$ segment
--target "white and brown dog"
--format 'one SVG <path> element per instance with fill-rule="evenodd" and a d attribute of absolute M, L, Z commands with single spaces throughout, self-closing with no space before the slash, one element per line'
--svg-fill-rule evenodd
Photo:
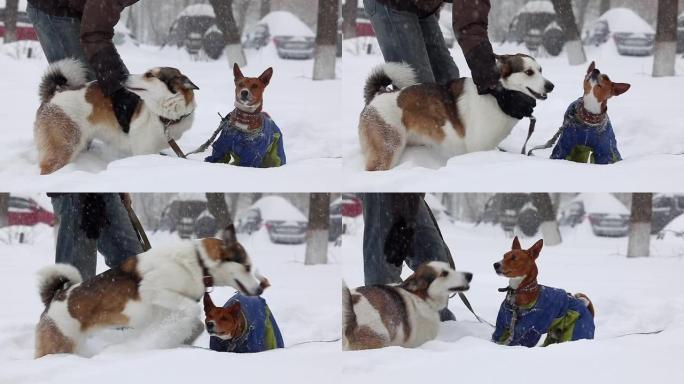
<path fill-rule="evenodd" d="M 252 271 L 252 264 L 245 250 L 235 239 L 235 229 L 231 226 L 224 231 L 223 239 L 207 238 L 196 241 L 185 241 L 171 247 L 154 249 L 128 258 L 120 265 L 83 282 L 77 269 L 70 265 L 59 264 L 44 268 L 40 273 L 39 288 L 40 296 L 45 308 L 36 327 L 36 359 L 49 354 L 64 353 L 86 354 L 85 341 L 88 335 L 96 331 L 111 328 L 130 328 L 137 335 L 130 346 L 135 349 L 170 348 L 192 343 L 202 331 L 201 309 L 198 303 L 208 286 L 232 286 L 247 295 L 259 295 L 269 285 L 267 280 Z"/>
<path fill-rule="evenodd" d="M 465 272 L 458 272 L 450 268 L 448 264 L 443 262 L 430 262 L 421 265 L 412 275 L 399 285 L 381 285 L 360 287 L 350 290 L 343 282 L 343 350 L 356 350 L 380 348 L 390 346 L 417 347 L 437 336 L 440 322 L 439 311 L 446 307 L 450 293 L 468 290 L 473 274 Z"/>
<path fill-rule="evenodd" d="M 493 150 L 507 137 L 519 120 L 504 113 L 493 95 L 479 95 L 475 84 L 471 78 L 456 79 L 445 86 L 432 83 L 417 84 L 412 67 L 405 64 L 387 63 L 375 68 L 367 80 L 364 91 L 366 105 L 360 114 L 359 131 L 361 148 L 366 160 L 365 165 L 367 171 L 388 170 L 396 166 L 407 145 L 428 145 L 436 148 L 447 157 L 480 151 Z M 501 84 L 505 89 L 519 91 L 540 100 L 545 100 L 555 86 L 542 75 L 542 68 L 531 56 L 519 54 L 513 55 L 497 56 L 497 64 L 501 74 Z M 390 85 L 394 88 L 388 91 Z"/>
<path fill-rule="evenodd" d="M 129 132 L 124 132 L 114 114 L 111 99 L 105 96 L 97 82 L 86 83 L 86 70 L 78 60 L 66 59 L 50 65 L 41 82 L 39 90 L 41 104 L 38 110 L 34 127 L 35 140 L 38 150 L 41 175 L 53 173 L 70 162 L 96 138 L 120 151 L 134 155 L 157 153 L 168 146 L 169 139 L 178 140 L 192 125 L 194 111 L 196 107 L 194 91 L 199 88 L 177 69 L 166 67 L 154 68 L 141 75 L 129 75 L 125 87 L 135 93 L 142 99 L 132 117 Z"/>

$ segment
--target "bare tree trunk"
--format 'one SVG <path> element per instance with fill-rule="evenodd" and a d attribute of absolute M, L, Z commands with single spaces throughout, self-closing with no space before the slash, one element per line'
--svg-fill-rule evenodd
<path fill-rule="evenodd" d="M 342 26 L 342 30 L 344 38 L 347 39 L 356 37 L 356 22 L 358 7 L 358 2 L 355 0 L 346 0 L 343 6 L 342 11 L 343 22 Z"/>
<path fill-rule="evenodd" d="M 252 196 L 252 204 L 256 202 L 263 197 L 263 193 L 253 193 Z"/>
<path fill-rule="evenodd" d="M 601 0 L 599 6 L 599 15 L 603 15 L 606 12 L 611 9 L 611 0 Z"/>
<path fill-rule="evenodd" d="M 652 214 L 652 193 L 634 193 L 632 196 L 632 201 L 630 225 L 627 256 L 630 257 L 648 257 L 650 253 L 650 241 Z"/>
<path fill-rule="evenodd" d="M 653 69 L 653 77 L 675 76 L 675 67 L 677 44 L 677 28 L 678 0 L 658 0 L 658 16 Z"/>
<path fill-rule="evenodd" d="M 565 33 L 566 41 L 565 47 L 570 65 L 579 65 L 585 63 L 587 61 L 580 35 L 573 10 L 571 0 L 551 0 L 558 16 L 558 22 Z"/>
<path fill-rule="evenodd" d="M 578 16 L 577 18 L 578 30 L 581 31 L 583 30 L 586 19 L 586 13 L 588 9 L 589 1 L 590 0 L 578 0 Z"/>
<path fill-rule="evenodd" d="M 339 0 L 318 0 L 317 32 L 314 59 L 313 80 L 326 80 L 335 78 L 335 71 L 337 47 L 337 25 Z"/>
<path fill-rule="evenodd" d="M 262 18 L 269 14 L 271 11 L 271 0 L 261 0 L 260 3 L 260 17 Z"/>
<path fill-rule="evenodd" d="M 4 22 L 5 26 L 4 43 L 11 43 L 17 41 L 16 26 L 17 22 L 18 6 L 18 0 L 7 0 L 6 2 L 5 17 Z"/>
<path fill-rule="evenodd" d="M 329 231 L 329 226 L 330 216 L 329 212 L 330 202 L 330 193 L 310 193 L 309 213 L 307 243 L 305 257 L 305 265 L 323 264 L 327 264 L 327 258 Z"/>
<path fill-rule="evenodd" d="M 209 212 L 216 220 L 217 228 L 221 230 L 225 229 L 229 225 L 233 223 L 229 209 L 225 199 L 225 193 L 206 193 L 207 203 L 207 208 Z"/>
<path fill-rule="evenodd" d="M 541 220 L 540 228 L 545 245 L 551 246 L 560 244 L 562 240 L 550 195 L 547 193 L 531 193 L 531 199 L 537 210 L 539 219 Z"/>
<path fill-rule="evenodd" d="M 232 8 L 233 0 L 210 0 L 210 3 L 214 9 L 216 17 L 216 22 L 217 26 L 221 31 L 223 33 L 226 45 L 225 50 L 229 65 L 231 67 L 236 63 L 241 66 L 245 66 L 247 64 L 245 55 L 241 43 L 241 39 L 238 27 L 234 17 Z"/>
<path fill-rule="evenodd" d="M 9 193 L 0 193 L 0 229 L 9 225 L 8 215 L 9 205 L 9 197 L 10 197 Z"/>

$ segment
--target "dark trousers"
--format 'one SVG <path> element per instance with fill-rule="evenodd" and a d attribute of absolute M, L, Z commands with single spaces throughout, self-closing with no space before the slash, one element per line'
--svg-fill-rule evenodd
<path fill-rule="evenodd" d="M 449 81 L 460 77 L 459 70 L 449 52 L 439 25 L 438 15 L 432 15 L 420 18 L 417 14 L 396 10 L 374 0 L 364 0 L 364 7 L 369 17 L 374 30 L 384 58 L 385 62 L 402 62 L 410 64 L 414 69 L 419 83 L 436 83 L 445 84 Z"/>

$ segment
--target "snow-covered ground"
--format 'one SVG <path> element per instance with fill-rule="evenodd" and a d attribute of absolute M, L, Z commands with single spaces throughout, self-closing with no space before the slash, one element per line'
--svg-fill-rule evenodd
<path fill-rule="evenodd" d="M 684 267 L 684 240 L 675 237 L 664 240 L 652 240 L 652 258 L 626 259 L 627 238 L 595 238 L 587 226 L 562 230 L 563 244 L 553 247 L 544 247 L 538 260 L 540 284 L 562 288 L 570 292 L 585 292 L 594 302 L 596 313 L 596 330 L 595 339 L 534 348 L 500 346 L 490 341 L 492 328 L 475 320 L 458 298 L 452 298 L 449 306 L 459 321 L 442 324 L 438 338 L 414 350 L 394 347 L 370 351 L 344 352 L 342 375 L 347 383 L 412 383 L 428 381 L 486 383 L 520 382 L 531 383 L 640 383 L 645 382 L 682 383 L 684 374 L 680 368 L 684 349 L 684 281 L 681 277 Z M 493 323 L 504 295 L 496 290 L 507 285 L 506 279 L 495 275 L 492 265 L 511 247 L 511 241 L 499 227 L 442 221 L 440 226 L 455 260 L 457 269 L 474 273 L 471 289 L 466 294 L 478 314 Z M 346 221 L 351 233 L 343 237 L 342 275 L 349 286 L 363 285 L 362 241 L 363 223 L 361 218 Z M 622 336 L 629 333 L 664 330 L 661 334 Z M 522 238 L 523 247 L 530 247 L 537 238 Z M 406 267 L 403 274 L 408 277 L 410 270 Z"/>
<path fill-rule="evenodd" d="M 149 382 L 162 383 L 215 382 L 220 376 L 232 382 L 281 382 L 285 379 L 305 376 L 308 382 L 339 382 L 340 365 L 338 360 L 341 346 L 339 342 L 293 345 L 301 342 L 337 339 L 340 334 L 339 264 L 340 248 L 330 247 L 329 264 L 318 266 L 303 265 L 305 245 L 271 245 L 266 232 L 238 237 L 253 259 L 255 265 L 273 284 L 263 295 L 267 301 L 283 333 L 286 349 L 254 354 L 220 353 L 208 350 L 209 337 L 205 332 L 192 347 L 123 353 L 105 350 L 91 358 L 68 355 L 47 356 L 38 360 L 33 359 L 33 329 L 43 309 L 36 290 L 36 270 L 54 261 L 54 241 L 51 227 L 36 227 L 29 237 L 31 244 L 6 243 L 0 235 L 0 289 L 4 292 L 0 301 L 0 384 L 75 383 L 134 383 Z M 157 233 L 150 236 L 152 246 L 178 241 L 177 236 L 166 233 Z M 212 293 L 215 304 L 227 300 L 236 290 L 229 288 L 216 288 Z M 103 259 L 98 257 L 98 272 L 106 268 Z"/>
<path fill-rule="evenodd" d="M 155 155 L 124 157 L 103 145 L 97 145 L 61 170 L 50 176 L 38 176 L 37 153 L 33 143 L 33 121 L 39 102 L 37 97 L 38 83 L 47 63 L 39 53 L 36 59 L 17 59 L 16 48 L 0 46 L 0 82 L 3 90 L 0 94 L 0 123 L 3 128 L 0 144 L 4 149 L 0 155 L 0 177 L 6 187 L 16 191 L 77 190 L 101 191 L 122 190 L 151 192 L 224 190 L 239 191 L 298 191 L 328 190 L 342 164 L 339 142 L 339 128 L 341 113 L 341 69 L 335 81 L 312 81 L 313 61 L 282 60 L 278 58 L 273 47 L 248 52 L 248 65 L 242 71 L 248 76 L 257 76 L 270 66 L 274 68 L 273 78 L 265 93 L 264 110 L 268 112 L 282 130 L 288 162 L 286 166 L 276 169 L 251 169 L 202 162 L 210 153 L 192 155 L 190 161 L 177 158 L 170 149 L 166 151 L 170 156 Z M 184 50 L 146 46 L 137 47 L 130 44 L 119 48 L 124 61 L 132 73 L 141 73 L 154 66 L 172 66 L 181 69 L 200 89 L 196 94 L 198 106 L 193 127 L 178 143 L 185 152 L 193 150 L 206 141 L 219 125 L 219 114 L 224 115 L 233 109 L 234 93 L 233 74 L 224 57 L 217 61 L 192 61 Z"/>
<path fill-rule="evenodd" d="M 618 142 L 618 147 L 625 161 L 611 166 L 596 166 L 548 160 L 551 150 L 536 152 L 536 157 L 521 156 L 520 151 L 528 131 L 528 120 L 521 121 L 501 146 L 510 153 L 495 151 L 475 153 L 448 159 L 439 157 L 433 150 L 423 147 L 410 148 L 404 155 L 398 167 L 388 172 L 376 173 L 365 172 L 357 135 L 358 115 L 363 107 L 362 90 L 366 78 L 372 67 L 382 62 L 382 55 L 357 55 L 364 50 L 353 41 L 346 41 L 343 63 L 343 119 L 342 139 L 345 175 L 348 175 L 345 188 L 349 190 L 412 191 L 417 189 L 435 191 L 494 191 L 505 192 L 538 190 L 559 192 L 577 190 L 602 192 L 651 190 L 664 191 L 680 190 L 684 188 L 684 179 L 667 176 L 677 174 L 684 168 L 684 156 L 672 155 L 684 153 L 684 113 L 681 108 L 684 85 L 684 59 L 677 57 L 677 78 L 651 78 L 653 57 L 646 58 L 618 56 L 614 44 L 587 48 L 588 60 L 595 60 L 599 69 L 610 76 L 613 81 L 632 83 L 632 88 L 624 95 L 609 101 L 609 112 Z M 551 138 L 561 124 L 568 105 L 583 94 L 582 83 L 588 65 L 569 67 L 564 53 L 558 58 L 538 58 L 546 77 L 556 84 L 555 89 L 547 101 L 539 102 L 535 112 L 537 127 L 528 147 L 541 145 Z M 469 76 L 469 70 L 459 48 L 451 50 L 462 76 Z M 494 44 L 496 54 L 515 53 L 525 50 L 524 46 Z"/>

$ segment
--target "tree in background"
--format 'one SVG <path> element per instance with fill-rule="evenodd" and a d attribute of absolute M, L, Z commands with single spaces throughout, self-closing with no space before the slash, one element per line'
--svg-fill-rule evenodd
<path fill-rule="evenodd" d="M 230 67 L 236 63 L 241 66 L 247 65 L 246 57 L 242 47 L 240 33 L 233 12 L 233 0 L 208 0 L 214 9 L 216 20 L 216 24 L 223 34 L 226 45 L 225 51 Z"/>
<path fill-rule="evenodd" d="M 347 39 L 356 37 L 356 19 L 357 17 L 358 5 L 356 0 L 346 0 L 342 7 L 342 15 L 343 19 L 342 30 L 344 38 Z"/>
<path fill-rule="evenodd" d="M 648 257 L 650 253 L 650 243 L 652 212 L 652 203 L 653 193 L 633 193 L 632 198 L 631 215 L 630 224 L 628 246 L 627 257 Z"/>
<path fill-rule="evenodd" d="M 260 3 L 260 18 L 262 18 L 269 14 L 271 11 L 271 0 L 261 0 Z"/>
<path fill-rule="evenodd" d="M 308 227 L 307 241 L 305 257 L 305 265 L 327 264 L 327 257 L 329 233 L 330 209 L 330 193 L 311 193 L 310 197 Z"/>
<path fill-rule="evenodd" d="M 653 69 L 653 77 L 675 76 L 675 67 L 677 44 L 677 28 L 678 0 L 658 0 L 657 30 L 656 34 L 655 51 Z"/>
<path fill-rule="evenodd" d="M 606 12 L 611 8 L 611 1 L 609 0 L 600 0 L 599 9 L 599 14 L 602 15 Z"/>
<path fill-rule="evenodd" d="M 11 43 L 17 41 L 16 29 L 18 9 L 18 0 L 6 0 L 5 16 L 4 20 L 5 30 L 4 39 L 4 43 Z"/>
<path fill-rule="evenodd" d="M 9 193 L 0 193 L 0 229 L 9 225 L 8 215 L 9 205 L 9 197 L 10 197 Z"/>
<path fill-rule="evenodd" d="M 566 40 L 565 48 L 567 52 L 569 63 L 571 65 L 581 65 L 587 61 L 576 20 L 573 10 L 572 4 L 570 0 L 552 0 L 553 5 L 557 15 L 558 15 L 558 22 L 565 34 Z"/>
<path fill-rule="evenodd" d="M 337 22 L 338 16 L 339 0 L 318 0 L 318 7 L 317 30 L 314 58 L 313 80 L 326 80 L 335 78 L 335 70 L 337 46 Z"/>
<path fill-rule="evenodd" d="M 558 223 L 556 219 L 556 215 L 550 195 L 547 193 L 532 193 L 530 196 L 532 202 L 537 209 L 538 216 L 541 222 L 540 229 L 545 245 L 551 246 L 560 244 L 562 241 Z"/>

